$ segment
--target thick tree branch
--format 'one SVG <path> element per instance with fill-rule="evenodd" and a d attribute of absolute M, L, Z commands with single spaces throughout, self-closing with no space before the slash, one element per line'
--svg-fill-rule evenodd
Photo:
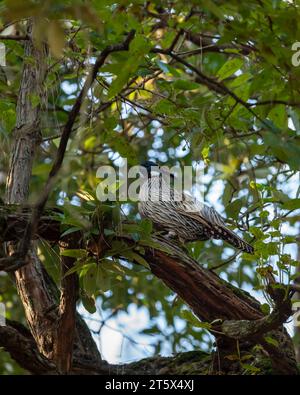
<path fill-rule="evenodd" d="M 269 315 L 254 321 L 245 320 L 241 320 L 225 321 L 220 325 L 217 324 L 215 327 L 216 330 L 221 331 L 225 335 L 231 338 L 238 340 L 248 340 L 252 338 L 256 338 L 259 336 L 265 335 L 266 333 L 276 329 L 286 322 L 288 318 L 292 315 L 291 303 L 290 299 L 286 299 L 276 306 L 274 309 Z"/>
<path fill-rule="evenodd" d="M 0 346 L 4 348 L 19 365 L 33 374 L 52 374 L 56 372 L 56 368 L 54 364 L 39 352 L 35 342 L 29 331 L 27 330 L 19 324 L 8 321 L 6 326 L 0 326 Z"/>
<path fill-rule="evenodd" d="M 76 303 L 78 296 L 78 277 L 76 273 L 66 275 L 68 271 L 74 266 L 75 259 L 67 256 L 61 256 L 62 270 L 61 291 L 58 315 L 58 322 L 56 340 L 54 344 L 54 359 L 56 362 L 57 368 L 60 373 L 67 373 L 71 371 L 72 365 L 74 343 L 76 323 Z M 78 240 L 74 238 L 74 234 L 65 237 L 60 243 L 61 252 L 62 250 L 70 248 L 72 249 L 79 248 Z"/>
<path fill-rule="evenodd" d="M 297 371 L 291 340 L 282 330 L 281 326 L 291 314 L 290 300 L 285 298 L 285 294 L 282 289 L 270 289 L 270 293 L 276 302 L 276 307 L 269 316 L 264 316 L 260 308 L 260 304 L 251 296 L 245 292 L 234 287 L 222 280 L 214 273 L 204 268 L 171 242 L 161 237 L 154 237 L 155 242 L 169 253 L 147 247 L 145 257 L 153 274 L 163 281 L 166 285 L 179 295 L 191 308 L 194 313 L 200 320 L 211 323 L 215 321 L 212 327 L 212 333 L 225 338 L 262 344 L 273 362 L 275 370 L 285 373 Z M 265 336 L 271 337 L 285 346 L 277 348 L 265 341 Z M 17 224 L 16 220 L 10 213 L 8 221 Z M 43 232 L 47 227 L 46 222 L 44 225 L 40 224 L 38 228 Z M 57 226 L 56 241 L 60 239 L 60 232 Z M 53 220 L 48 217 L 52 230 L 54 229 Z M 51 230 L 51 239 L 54 240 L 54 234 Z M 88 242 L 86 249 L 89 249 Z M 44 217 L 44 222 L 48 219 Z M 6 222 L 2 218 L 2 223 Z M 107 249 L 107 244 L 103 247 Z"/>
<path fill-rule="evenodd" d="M 69 374 L 85 375 L 122 374 L 138 375 L 149 374 L 147 375 L 168 374 L 205 374 L 211 366 L 212 357 L 205 353 L 201 352 L 189 352 L 167 358 L 159 357 L 148 358 L 134 363 L 119 365 L 111 365 L 104 361 L 99 362 L 85 359 L 82 355 L 74 355 L 73 367 Z M 8 325 L 0 327 L 0 347 L 3 347 L 20 366 L 29 372 L 36 375 L 55 375 L 59 374 L 54 363 L 43 356 L 38 350 L 34 340 L 31 336 L 30 332 L 20 324 L 14 322 L 14 326 L 8 323 Z"/>

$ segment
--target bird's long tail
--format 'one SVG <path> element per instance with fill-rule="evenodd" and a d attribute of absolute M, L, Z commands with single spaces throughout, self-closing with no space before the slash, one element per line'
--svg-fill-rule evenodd
<path fill-rule="evenodd" d="M 248 243 L 242 239 L 236 234 L 231 230 L 224 226 L 219 226 L 218 229 L 218 234 L 221 239 L 228 242 L 230 244 L 240 250 L 247 253 L 252 254 L 254 253 L 254 248 Z"/>

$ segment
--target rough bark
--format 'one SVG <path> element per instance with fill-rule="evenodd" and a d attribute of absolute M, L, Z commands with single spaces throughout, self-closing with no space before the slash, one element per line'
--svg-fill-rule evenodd
<path fill-rule="evenodd" d="M 152 272 L 158 277 L 163 280 L 166 285 L 177 293 L 192 309 L 195 314 L 200 320 L 211 322 L 219 319 L 223 324 L 218 329 L 228 337 L 216 336 L 221 357 L 226 357 L 232 351 L 236 350 L 236 342 L 227 340 L 246 340 L 252 344 L 261 344 L 269 354 L 273 367 L 273 371 L 284 374 L 298 374 L 293 344 L 285 329 L 281 326 L 291 314 L 291 302 L 279 297 L 278 303 L 281 319 L 278 320 L 278 311 L 273 311 L 268 317 L 264 317 L 259 304 L 252 296 L 223 281 L 214 273 L 205 269 L 187 255 L 178 247 L 158 238 L 159 243 L 169 249 L 168 255 L 160 251 L 154 252 L 148 249 L 146 257 Z M 278 343 L 277 347 L 265 341 L 265 337 L 273 337 Z M 264 329 L 260 331 L 263 323 Z M 277 292 L 274 297 L 278 298 Z"/>
<path fill-rule="evenodd" d="M 269 291 L 278 306 L 270 315 L 264 316 L 260 308 L 260 304 L 252 296 L 220 279 L 215 273 L 204 268 L 190 257 L 182 250 L 171 242 L 162 238 L 154 239 L 166 252 L 146 247 L 146 258 L 152 272 L 183 299 L 192 309 L 196 316 L 203 321 L 210 322 L 214 321 L 211 332 L 216 336 L 218 347 L 219 357 L 222 352 L 225 361 L 228 354 L 236 353 L 236 342 L 239 341 L 241 351 L 250 351 L 255 344 L 262 344 L 269 361 L 268 371 L 287 374 L 298 374 L 293 346 L 290 338 L 282 327 L 282 323 L 291 315 L 291 305 L 290 300 L 284 297 L 285 293 L 282 289 Z M 59 242 L 60 236 L 59 228 L 51 217 L 44 217 L 37 228 L 42 232 L 35 237 L 46 236 L 47 220 L 51 229 L 51 240 Z M 18 235 L 18 227 L 24 223 L 20 215 L 15 216 L 10 212 L 7 216 L 3 215 L 1 223 L 7 225 L 11 230 L 9 234 Z M 97 372 L 100 366 L 103 373 L 104 362 L 100 363 L 92 357 L 86 361 L 84 366 L 88 366 L 91 372 Z M 80 357 L 74 365 L 72 371 L 84 371 L 83 364 L 78 364 L 82 354 L 76 347 L 79 342 L 75 341 L 74 353 Z M 235 367 L 227 360 L 227 366 L 222 366 L 223 371 L 230 374 Z M 278 346 L 271 345 L 265 338 L 270 337 L 278 342 Z M 91 248 L 88 239 L 86 249 Z M 220 337 L 215 331 L 223 333 Z M 14 226 L 16 231 L 11 231 Z M 4 233 L 5 238 L 9 235 Z"/>
<path fill-rule="evenodd" d="M 31 103 L 34 96 L 42 104 L 43 98 L 43 85 L 46 74 L 46 50 L 44 45 L 39 49 L 34 46 L 31 38 L 24 43 L 24 61 L 16 111 L 16 126 L 14 136 L 14 145 L 12 149 L 12 156 L 7 180 L 6 201 L 11 204 L 24 204 L 28 199 L 32 166 L 36 148 L 41 140 L 40 121 L 41 104 L 35 106 Z M 39 349 L 46 357 L 51 357 L 51 345 L 53 341 L 53 318 L 49 313 L 54 303 L 53 298 L 45 285 L 40 263 L 33 244 L 26 258 L 28 262 L 26 266 L 15 272 L 15 278 L 18 292 L 20 296 L 28 323 Z M 9 245 L 10 255 L 16 250 L 16 246 Z M 31 21 L 28 28 L 30 36 L 33 30 Z"/>
<path fill-rule="evenodd" d="M 214 273 L 205 269 L 186 254 L 178 247 L 161 239 L 156 239 L 160 244 L 168 249 L 171 253 L 166 255 L 163 251 L 158 251 L 152 255 L 150 250 L 147 255 L 147 260 L 151 265 L 151 270 L 154 274 L 165 282 L 167 286 L 177 292 L 180 297 L 188 303 L 194 312 L 201 320 L 208 321 L 212 321 L 217 318 L 224 320 L 233 319 L 244 319 L 253 320 L 261 318 L 262 314 L 259 308 L 259 303 L 252 298 L 241 292 L 236 288 L 230 286 L 224 282 Z"/>
<path fill-rule="evenodd" d="M 296 359 L 299 364 L 300 364 L 300 325 L 299 318 L 300 320 L 299 307 L 299 301 L 297 304 L 297 311 L 296 315 L 297 319 L 297 323 L 294 327 L 295 333 L 294 338 L 295 336 L 295 347 Z M 299 285 L 300 285 L 300 237 L 298 237 L 297 250 L 297 257 L 298 265 L 296 268 L 296 272 L 299 276 L 296 278 L 295 283 Z M 300 301 L 300 292 L 296 292 L 294 296 L 295 300 Z"/>
<path fill-rule="evenodd" d="M 14 144 L 12 148 L 12 156 L 7 180 L 6 201 L 11 204 L 26 205 L 29 193 L 31 172 L 35 153 L 41 139 L 40 124 L 41 120 L 41 104 L 37 105 L 32 104 L 37 97 L 42 104 L 44 93 L 44 81 L 46 76 L 47 62 L 45 44 L 40 48 L 36 47 L 32 39 L 32 20 L 28 26 L 28 39 L 24 45 L 24 61 L 16 112 L 16 126 L 14 136 Z M 60 317 L 57 313 L 58 301 L 58 291 L 45 271 L 37 255 L 34 241 L 25 257 L 27 264 L 15 272 L 15 279 L 18 292 L 23 305 L 28 325 L 37 347 L 41 354 L 51 360 L 54 356 L 54 346 L 61 329 Z M 77 328 L 77 347 L 81 352 L 93 355 L 95 361 L 99 362 L 101 357 L 87 329 L 83 332 Z M 8 248 L 9 253 L 13 254 L 18 248 L 16 243 L 9 243 Z M 23 231 L 19 229 L 22 235 L 27 225 L 26 220 L 23 224 Z M 65 293 L 63 293 L 62 303 L 65 307 Z M 11 230 L 7 227 L 5 233 L 9 234 Z M 76 307 L 74 301 L 73 312 Z M 81 324 L 82 330 L 82 322 L 78 320 Z M 62 316 L 64 317 L 64 310 Z"/>
<path fill-rule="evenodd" d="M 85 375 L 94 375 L 113 374 L 122 375 L 126 374 L 135 375 L 155 375 L 166 374 L 168 375 L 179 374 L 183 375 L 188 374 L 203 375 L 210 374 L 219 374 L 224 372 L 218 369 L 214 370 L 214 361 L 217 357 L 216 353 L 209 354 L 201 351 L 194 351 L 192 352 L 180 353 L 170 357 L 163 357 L 157 356 L 144 359 L 134 363 L 115 365 L 106 363 L 105 361 L 98 363 L 86 360 L 80 355 L 75 355 L 72 369 L 68 374 Z M 9 321 L 7 327 L 0 327 L 0 346 L 3 346 L 20 365 L 32 374 L 41 375 L 56 375 L 60 374 L 55 365 L 41 354 L 38 350 L 30 332 L 18 324 Z M 271 364 L 261 352 L 251 359 L 260 370 L 260 374 L 273 374 Z M 239 374 L 241 371 L 240 361 L 231 362 L 231 369 L 229 374 Z"/>
<path fill-rule="evenodd" d="M 0 326 L 0 345 L 9 352 L 11 356 L 19 365 L 33 374 L 47 374 L 56 372 L 56 366 L 39 352 L 36 342 L 29 331 L 25 328 L 11 321 L 7 321 L 7 326 Z"/>
<path fill-rule="evenodd" d="M 76 308 L 76 303 L 78 296 L 78 278 L 76 272 L 66 276 L 68 271 L 74 266 L 75 259 L 69 257 L 63 256 L 61 257 L 62 265 L 62 270 L 61 291 L 58 315 L 59 315 L 56 338 L 54 345 L 54 358 L 56 362 L 57 368 L 62 374 L 70 371 L 72 367 L 73 347 L 75 334 Z M 69 236 L 64 238 L 60 243 L 61 250 L 69 248 L 73 249 L 75 248 L 79 248 L 78 243 L 73 237 Z"/>
<path fill-rule="evenodd" d="M 9 172 L 7 178 L 6 201 L 11 204 L 17 203 L 18 204 L 26 202 L 28 197 L 32 165 L 34 157 L 35 149 L 41 140 L 40 121 L 40 116 L 41 104 L 37 105 L 32 104 L 37 98 L 42 104 L 43 98 L 43 83 L 45 78 L 47 66 L 46 61 L 45 47 L 38 49 L 34 46 L 31 40 L 27 40 L 24 45 L 24 61 L 16 110 L 16 125 L 14 131 L 14 144 L 12 148 L 12 154 Z M 31 24 L 29 28 L 31 31 Z"/>

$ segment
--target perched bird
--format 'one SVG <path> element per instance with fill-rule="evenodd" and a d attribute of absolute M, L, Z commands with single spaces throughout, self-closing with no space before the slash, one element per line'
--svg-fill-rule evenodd
<path fill-rule="evenodd" d="M 177 191 L 170 181 L 170 173 L 150 160 L 142 164 L 144 170 L 142 173 L 145 177 L 139 193 L 139 212 L 142 217 L 149 218 L 158 229 L 167 231 L 170 236 L 174 236 L 183 241 L 190 241 L 214 239 L 222 239 L 238 249 L 248 253 L 253 254 L 254 250 L 252 246 L 246 242 L 226 226 L 223 218 L 216 212 L 214 208 L 210 207 L 188 195 Z"/>

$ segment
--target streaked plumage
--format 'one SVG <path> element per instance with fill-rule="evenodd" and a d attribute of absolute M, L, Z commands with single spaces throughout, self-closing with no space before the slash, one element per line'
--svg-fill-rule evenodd
<path fill-rule="evenodd" d="M 249 253 L 253 253 L 253 247 L 242 239 L 227 227 L 222 217 L 212 208 L 185 194 L 180 194 L 166 182 L 164 176 L 160 173 L 153 175 L 149 168 L 157 165 L 152 162 L 146 162 L 145 166 L 148 172 L 148 177 L 142 185 L 139 196 L 140 200 L 139 205 L 139 211 L 142 217 L 150 218 L 155 226 L 161 230 L 165 230 L 176 236 L 182 240 L 189 241 L 215 239 L 221 239 L 227 242 L 236 248 Z"/>

